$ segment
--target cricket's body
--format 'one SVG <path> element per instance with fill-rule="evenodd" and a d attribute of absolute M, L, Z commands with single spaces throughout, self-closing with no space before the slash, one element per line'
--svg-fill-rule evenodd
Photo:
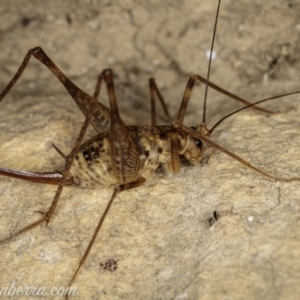
<path fill-rule="evenodd" d="M 78 153 L 75 158 L 70 171 L 75 183 L 82 187 L 94 188 L 101 186 L 117 185 L 121 183 L 115 175 L 113 165 L 111 158 L 110 137 L 110 131 L 106 131 L 91 138 L 81 145 Z M 170 140 L 171 126 L 152 126 L 128 126 L 127 129 L 132 140 L 138 152 L 140 161 L 139 166 L 139 170 L 137 178 L 142 177 L 148 180 L 159 165 L 161 163 L 165 165 L 167 171 L 172 172 L 171 161 L 171 142 Z M 203 152 L 201 140 L 194 140 L 186 133 L 180 130 L 178 137 L 179 154 L 184 155 L 186 159 L 193 163 L 199 161 Z"/>

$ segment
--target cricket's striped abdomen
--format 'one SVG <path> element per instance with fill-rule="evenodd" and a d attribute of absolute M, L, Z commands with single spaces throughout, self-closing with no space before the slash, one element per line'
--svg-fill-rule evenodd
<path fill-rule="evenodd" d="M 106 186 L 113 185 L 118 183 L 113 173 L 112 164 L 110 156 L 110 147 L 108 137 L 108 132 L 105 132 L 96 136 L 95 136 L 82 144 L 78 153 L 76 156 L 73 164 L 70 171 L 74 179 L 77 184 L 83 187 L 87 187 Z"/>

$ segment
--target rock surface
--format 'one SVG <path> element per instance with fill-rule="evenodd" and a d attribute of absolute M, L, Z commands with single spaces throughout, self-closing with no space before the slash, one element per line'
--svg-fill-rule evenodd
<path fill-rule="evenodd" d="M 78 299 L 293 299 L 300 294 L 300 235 L 299 231 L 300 209 L 299 182 L 274 182 L 243 166 L 223 153 L 216 151 L 205 165 L 204 161 L 197 167 L 183 166 L 180 175 L 167 174 L 161 170 L 143 187 L 119 194 L 92 249 L 73 286 L 77 288 Z M 92 94 L 97 75 L 106 66 L 114 69 L 119 107 L 126 124 L 146 124 L 150 122 L 149 96 L 147 78 L 154 76 L 169 106 L 172 116 L 176 115 L 189 74 L 199 74 L 205 76 L 208 62 L 204 54 L 209 49 L 217 2 L 212 0 L 200 1 L 148 1 L 143 4 L 131 0 L 125 1 L 24 1 L 18 6 L 7 0 L 3 0 L 0 9 L 1 68 L 0 85 L 3 89 L 19 66 L 28 49 L 39 45 L 74 82 L 88 93 Z M 253 101 L 270 96 L 300 89 L 298 52 L 300 20 L 296 10 L 299 5 L 296 1 L 235 1 L 223 0 L 215 48 L 218 55 L 212 64 L 211 80 L 230 91 Z M 39 171 L 51 171 L 63 168 L 64 163 L 51 146 L 52 141 L 66 154 L 70 150 L 84 119 L 69 95 L 51 73 L 33 58 L 20 81 L 0 105 L 0 165 L 9 168 Z M 49 294 L 52 287 L 67 287 L 112 192 L 111 188 L 92 190 L 69 187 L 64 190 L 55 215 L 47 227 L 42 225 L 1 246 L 0 273 L 0 288 L 33 286 L 46 287 Z M 281 112 L 275 115 L 262 114 L 249 110 L 231 117 L 216 129 L 211 139 L 263 170 L 278 177 L 290 178 L 300 176 L 299 143 L 299 95 L 265 103 L 264 107 Z M 0 230 L 2 238 L 40 218 L 34 211 L 45 211 L 49 206 L 55 191 L 54 187 L 0 177 Z M 222 116 L 240 106 L 230 99 L 210 90 L 208 108 L 209 127 Z M 200 121 L 204 88 L 197 86 L 188 111 L 185 123 L 190 126 Z M 116 260 L 117 268 L 113 273 L 102 268 L 108 259 Z M 166 122 L 158 105 L 158 119 L 161 124 Z M 214 211 L 219 214 L 219 220 L 210 226 Z M 10 299 L 29 299 L 23 294 Z"/>

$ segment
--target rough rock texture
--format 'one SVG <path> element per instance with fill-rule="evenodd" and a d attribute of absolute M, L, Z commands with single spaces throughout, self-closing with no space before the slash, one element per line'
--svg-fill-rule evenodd
<path fill-rule="evenodd" d="M 300 235 L 299 231 L 300 209 L 299 182 L 274 182 L 243 166 L 223 153 L 216 150 L 207 163 L 203 162 L 197 167 L 183 166 L 180 174 L 176 176 L 159 171 L 145 186 L 119 195 L 89 256 L 73 286 L 77 288 L 78 299 L 293 299 L 300 294 Z M 147 77 L 154 76 L 169 106 L 172 116 L 176 115 L 188 76 L 195 73 L 205 76 L 208 62 L 204 53 L 209 49 L 217 1 L 139 1 L 22 1 L 21 5 L 8 0 L 2 0 L 0 11 L 1 68 L 0 87 L 4 88 L 17 69 L 28 49 L 39 45 L 68 76 L 86 92 L 92 93 L 97 75 L 104 67 L 114 68 L 118 99 L 121 112 L 127 124 L 150 123 L 150 114 Z M 254 101 L 270 96 L 299 89 L 299 1 L 249 0 L 234 1 L 224 0 L 222 4 L 216 41 L 217 56 L 212 65 L 211 80 L 234 93 Z M 51 146 L 51 141 L 68 154 L 83 121 L 81 113 L 63 87 L 44 66 L 32 59 L 28 68 L 16 86 L 0 105 L 0 166 L 25 170 L 48 171 L 62 168 L 64 163 Z M 10 242 L 1 245 L 0 272 L 0 288 L 30 286 L 51 288 L 67 286 L 90 239 L 113 189 L 87 190 L 69 187 L 65 188 L 54 217 L 48 227 L 40 226 Z M 213 134 L 213 140 L 268 173 L 285 178 L 300 176 L 299 143 L 299 95 L 266 103 L 263 107 L 283 112 L 276 115 L 268 115 L 249 110 L 228 119 Z M 0 177 L 0 230 L 2 238 L 39 218 L 36 212 L 48 209 L 56 188 L 2 177 Z M 240 106 L 230 99 L 209 90 L 208 121 L 210 127 L 222 116 Z M 201 121 L 201 110 L 204 88 L 197 86 L 189 108 L 185 123 L 191 126 Z M 117 261 L 118 268 L 112 273 L 101 267 L 109 258 Z M 208 223 L 215 210 L 221 216 L 213 226 Z M 26 295 L 14 296 L 9 299 L 29 299 Z M 165 119 L 159 109 L 159 123 L 164 123 Z"/>

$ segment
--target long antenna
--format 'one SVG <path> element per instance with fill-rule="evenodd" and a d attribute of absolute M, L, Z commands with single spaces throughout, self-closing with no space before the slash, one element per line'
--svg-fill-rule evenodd
<path fill-rule="evenodd" d="M 234 111 L 230 113 L 222 118 L 207 132 L 207 136 L 210 136 L 216 127 L 222 122 L 229 117 L 241 111 L 249 108 L 256 105 L 267 101 L 276 99 L 292 95 L 299 94 L 300 92 L 300 91 L 296 91 L 294 92 L 288 93 L 271 97 L 263 99 L 248 105 Z"/>
<path fill-rule="evenodd" d="M 209 81 L 210 75 L 211 65 L 213 52 L 214 44 L 216 33 L 218 19 L 219 13 L 220 8 L 221 0 L 219 0 L 218 3 L 218 7 L 217 9 L 215 21 L 213 35 L 210 51 L 209 61 L 207 75 L 207 81 Z M 205 89 L 204 101 L 203 106 L 203 113 L 202 126 L 205 127 L 206 127 L 206 108 L 208 89 L 208 84 L 206 84 Z"/>

